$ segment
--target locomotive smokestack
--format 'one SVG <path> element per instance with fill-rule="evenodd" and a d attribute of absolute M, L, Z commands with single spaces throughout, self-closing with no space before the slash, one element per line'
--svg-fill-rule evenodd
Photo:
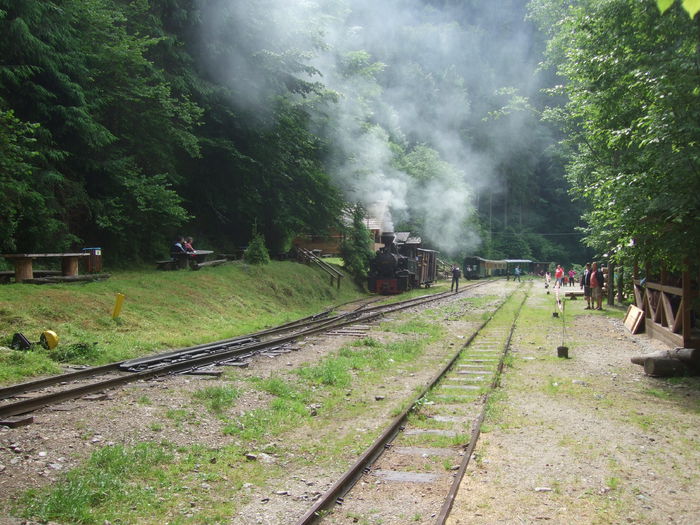
<path fill-rule="evenodd" d="M 394 232 L 383 232 L 381 235 L 381 243 L 383 243 L 385 247 L 389 247 L 390 246 L 394 243 L 395 237 L 396 237 Z"/>

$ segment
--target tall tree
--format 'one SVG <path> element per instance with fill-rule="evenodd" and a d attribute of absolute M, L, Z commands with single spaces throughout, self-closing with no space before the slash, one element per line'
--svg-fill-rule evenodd
<path fill-rule="evenodd" d="M 571 161 L 567 168 L 574 195 L 588 202 L 593 208 L 584 216 L 589 224 L 587 242 L 601 252 L 616 251 L 621 257 L 633 245 L 636 254 L 652 259 L 664 258 L 670 267 L 679 265 L 684 256 L 696 256 L 700 243 L 700 107 L 700 72 L 698 68 L 699 20 L 690 20 L 680 6 L 671 7 L 662 17 L 654 0 L 620 0 L 564 2 L 557 0 L 536 0 L 531 3 L 532 13 L 550 33 L 549 56 L 566 82 L 555 92 L 565 94 L 568 100 L 565 106 L 551 109 L 549 116 L 561 123 L 566 132 Z"/>

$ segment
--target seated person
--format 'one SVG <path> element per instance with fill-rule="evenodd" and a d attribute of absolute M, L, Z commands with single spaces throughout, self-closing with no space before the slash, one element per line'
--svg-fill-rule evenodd
<path fill-rule="evenodd" d="M 184 246 L 185 242 L 184 237 L 180 236 L 176 240 L 171 247 L 171 255 L 174 257 L 178 255 L 186 253 L 187 251 Z"/>
<path fill-rule="evenodd" d="M 192 245 L 193 239 L 193 237 L 189 236 L 191 237 L 186 237 L 184 242 L 182 245 L 186 252 L 193 252 L 195 251 Z"/>

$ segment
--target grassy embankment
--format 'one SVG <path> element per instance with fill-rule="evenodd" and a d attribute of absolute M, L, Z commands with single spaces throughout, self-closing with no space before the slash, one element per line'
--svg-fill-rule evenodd
<path fill-rule="evenodd" d="M 319 270 L 296 263 L 274 261 L 265 267 L 256 267 L 237 263 L 198 271 L 160 272 L 150 269 L 114 272 L 107 281 L 79 284 L 29 285 L 16 284 L 0 286 L 0 385 L 40 374 L 61 372 L 61 363 L 97 365 L 239 335 L 322 311 L 326 307 L 360 297 L 362 293 L 346 278 L 339 289 L 331 287 L 327 276 Z M 38 341 L 43 330 L 54 330 L 61 339 L 58 348 L 50 352 L 38 347 L 28 351 L 14 351 L 9 349 L 13 334 L 20 331 L 31 341 Z M 117 292 L 126 296 L 120 316 L 115 321 L 112 317 Z"/>

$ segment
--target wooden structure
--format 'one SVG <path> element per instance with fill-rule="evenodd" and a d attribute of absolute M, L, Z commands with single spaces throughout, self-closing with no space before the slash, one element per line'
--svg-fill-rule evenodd
<path fill-rule="evenodd" d="M 672 276 L 662 269 L 658 278 L 653 281 L 648 266 L 646 270 L 646 278 L 639 279 L 639 269 L 635 264 L 633 279 L 633 286 L 635 305 L 644 312 L 644 320 L 646 333 L 651 337 L 663 341 L 671 346 L 689 348 L 700 348 L 700 334 L 693 324 L 697 313 L 693 309 L 693 302 L 698 296 L 697 282 L 691 282 L 691 276 L 687 264 L 685 270 L 681 273 L 680 278 Z"/>
<path fill-rule="evenodd" d="M 156 262 L 156 269 L 161 270 L 171 270 L 186 269 L 189 267 L 194 270 L 204 266 L 216 265 L 215 263 L 221 264 L 227 260 L 205 262 L 207 257 L 214 252 L 211 250 L 195 250 L 192 252 L 186 252 L 173 254 L 171 258 L 169 259 Z"/>
<path fill-rule="evenodd" d="M 476 256 L 467 256 L 464 260 L 462 268 L 463 275 L 468 279 L 473 279 L 497 276 L 505 276 L 507 273 L 507 264 L 506 260 L 492 260 L 486 259 Z"/>
<path fill-rule="evenodd" d="M 341 279 L 343 274 L 331 265 L 327 263 L 310 251 L 303 248 L 297 247 L 296 252 L 296 257 L 299 262 L 309 265 L 313 264 L 330 276 L 330 283 L 332 287 L 335 281 L 338 289 L 340 288 Z"/>
<path fill-rule="evenodd" d="M 53 253 L 31 254 L 2 254 L 1 256 L 14 264 L 14 276 L 17 283 L 34 278 L 33 263 L 34 259 L 57 258 L 61 260 L 61 275 L 65 277 L 70 277 L 77 276 L 79 272 L 79 265 L 78 261 L 82 258 L 92 256 L 87 252 L 82 252 L 78 253 Z"/>

